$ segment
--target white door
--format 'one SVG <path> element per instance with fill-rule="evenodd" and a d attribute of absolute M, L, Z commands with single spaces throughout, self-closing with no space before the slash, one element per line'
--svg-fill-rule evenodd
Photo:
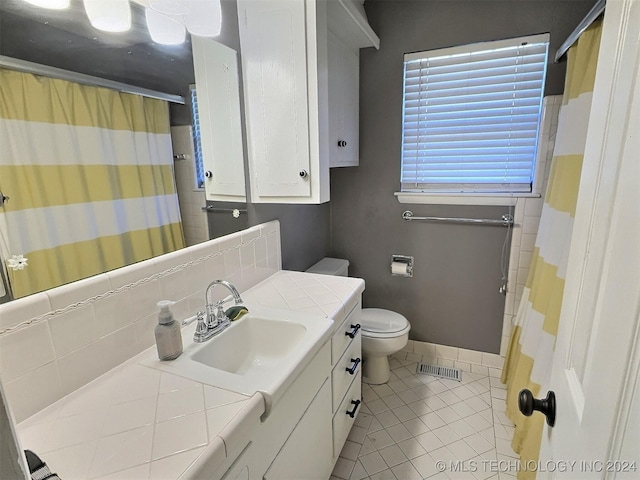
<path fill-rule="evenodd" d="M 611 0 L 607 3 L 579 196 L 567 273 L 567 279 L 549 389 L 555 392 L 557 405 L 555 427 L 543 430 L 538 478 L 640 478 L 640 161 L 638 156 L 640 151 L 640 0 Z"/>

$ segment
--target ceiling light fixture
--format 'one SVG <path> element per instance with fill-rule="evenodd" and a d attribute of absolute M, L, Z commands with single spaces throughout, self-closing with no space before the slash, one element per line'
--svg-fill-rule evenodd
<path fill-rule="evenodd" d="M 220 0 L 192 0 L 189 4 L 189 10 L 185 16 L 185 21 L 187 29 L 191 34 L 206 37 L 214 37 L 219 35 L 221 31 L 221 21 L 222 21 Z"/>
<path fill-rule="evenodd" d="M 108 32 L 123 32 L 131 29 L 131 9 L 128 0 L 83 0 L 84 4 L 85 10 L 92 26 L 100 30 Z"/>
<path fill-rule="evenodd" d="M 188 10 L 187 1 L 183 0 L 150 0 L 149 4 L 152 9 L 160 13 L 170 15 L 182 15 L 186 14 Z"/>
<path fill-rule="evenodd" d="M 70 4 L 70 0 L 24 0 L 28 3 L 38 7 L 57 10 L 67 9 Z"/>
<path fill-rule="evenodd" d="M 160 13 L 150 8 L 146 8 L 145 13 L 146 21 L 148 30 L 153 41 L 159 44 L 166 45 L 177 45 L 183 43 L 185 39 L 186 31 L 183 24 L 166 15 Z"/>

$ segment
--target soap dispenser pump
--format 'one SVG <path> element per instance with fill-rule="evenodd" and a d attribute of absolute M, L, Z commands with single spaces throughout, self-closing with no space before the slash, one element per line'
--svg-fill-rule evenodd
<path fill-rule="evenodd" d="M 155 336 L 158 356 L 160 360 L 172 360 L 180 356 L 183 350 L 182 337 L 179 323 L 176 321 L 170 308 L 175 302 L 164 300 L 157 303 L 160 310 L 158 317 L 158 324 L 155 328 Z"/>

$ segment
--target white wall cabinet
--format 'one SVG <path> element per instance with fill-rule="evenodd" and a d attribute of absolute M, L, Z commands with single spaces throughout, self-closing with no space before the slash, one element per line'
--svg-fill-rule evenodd
<path fill-rule="evenodd" d="M 357 165 L 358 125 L 358 76 L 359 48 L 379 45 L 379 41 L 352 0 L 238 0 L 238 10 L 244 82 L 245 112 L 248 142 L 251 200 L 257 203 L 323 203 L 329 200 L 329 166 Z"/>
<path fill-rule="evenodd" d="M 242 202 L 246 201 L 244 161 L 241 124 L 239 82 L 236 51 L 208 38 L 193 36 L 192 42 L 198 111 L 205 177 L 204 181 L 207 200 Z"/>

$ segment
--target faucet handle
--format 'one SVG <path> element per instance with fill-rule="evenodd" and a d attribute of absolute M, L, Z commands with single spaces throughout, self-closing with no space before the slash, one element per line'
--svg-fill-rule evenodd
<path fill-rule="evenodd" d="M 199 311 L 197 314 L 197 324 L 194 336 L 201 336 L 206 334 L 208 330 L 208 327 L 205 319 L 205 315 L 204 312 Z"/>

